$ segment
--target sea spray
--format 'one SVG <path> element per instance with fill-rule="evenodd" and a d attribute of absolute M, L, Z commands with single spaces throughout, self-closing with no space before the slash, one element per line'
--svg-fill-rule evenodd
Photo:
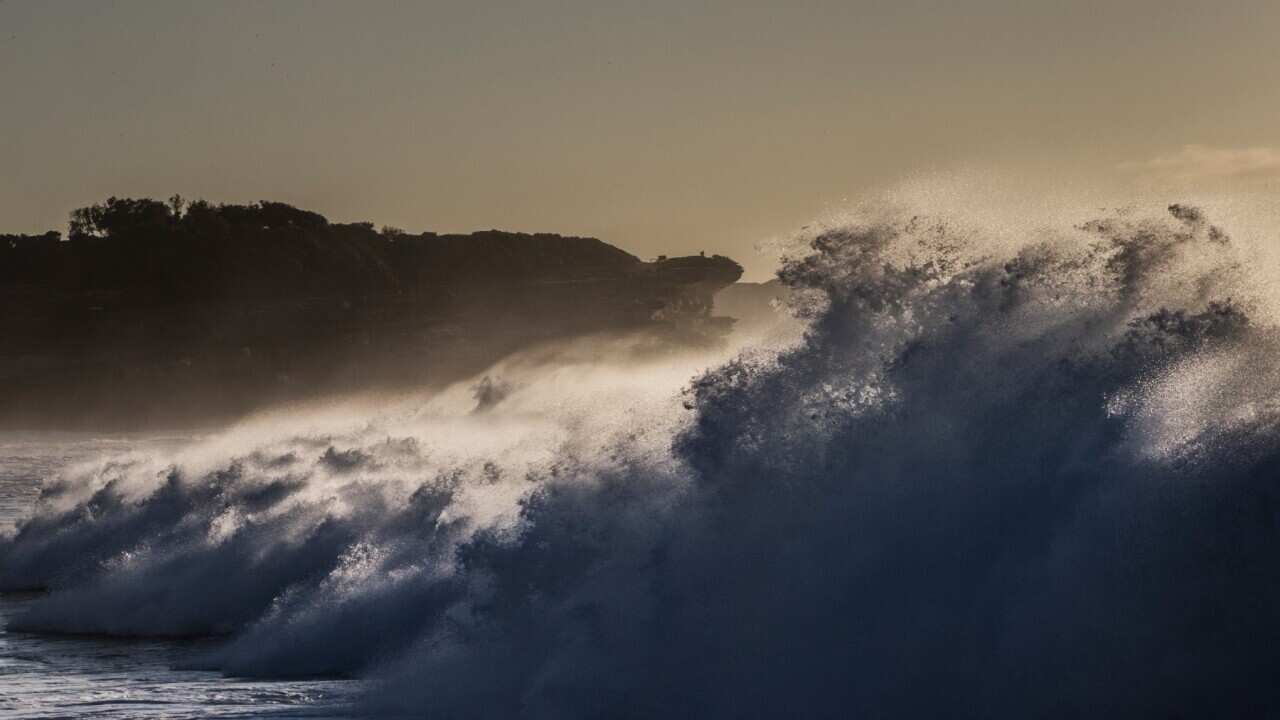
<path fill-rule="evenodd" d="M 1271 677 L 1280 622 L 1280 528 L 1277 342 L 1229 233 L 1194 208 L 1179 204 L 1158 215 L 1118 211 L 1072 227 L 1039 229 L 1018 243 L 988 241 L 982 227 L 921 213 L 881 210 L 814 227 L 778 272 L 808 328 L 802 341 L 776 352 L 745 351 L 704 371 L 707 357 L 647 361 L 558 359 L 494 369 L 407 414 L 385 414 L 330 432 L 256 437 L 235 452 L 186 464 L 154 459 L 98 467 L 49 486 L 43 506 L 3 548 L 2 582 L 53 588 L 21 621 L 27 629 L 126 634 L 228 633 L 231 640 L 207 660 L 230 674 L 344 674 L 368 678 L 366 711 L 458 717 L 1100 716 L 1258 715 L 1280 707 Z"/>

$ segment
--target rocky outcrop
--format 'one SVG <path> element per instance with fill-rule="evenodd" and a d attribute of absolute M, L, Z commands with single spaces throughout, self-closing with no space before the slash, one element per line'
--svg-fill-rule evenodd
<path fill-rule="evenodd" d="M 0 426 L 124 428 L 215 422 L 278 401 L 325 393 L 448 381 L 531 342 L 591 332 L 644 328 L 679 343 L 712 342 L 731 322 L 711 316 L 713 294 L 740 277 L 741 267 L 725 257 L 688 257 L 646 262 L 598 239 L 489 231 L 466 235 L 412 234 L 365 224 L 330 224 L 323 216 L 276 203 L 237 205 L 186 204 L 117 199 L 73 213 L 70 236 L 0 236 Z"/>

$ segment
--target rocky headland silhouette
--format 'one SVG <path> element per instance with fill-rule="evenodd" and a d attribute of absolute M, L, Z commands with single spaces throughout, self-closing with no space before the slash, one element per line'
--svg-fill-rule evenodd
<path fill-rule="evenodd" d="M 743 268 L 725 256 L 661 258 L 650 263 L 595 238 L 491 230 L 466 234 L 410 233 L 369 223 L 332 223 L 319 214 L 274 201 L 243 205 L 185 201 L 176 196 L 168 201 L 117 198 L 72 212 L 68 233 L 0 236 L 0 427 L 73 429 L 172 427 L 221 421 L 274 403 L 327 393 L 448 382 L 531 343 L 596 332 L 642 330 L 672 344 L 716 342 L 733 321 L 712 316 L 713 296 L 740 277 Z"/>

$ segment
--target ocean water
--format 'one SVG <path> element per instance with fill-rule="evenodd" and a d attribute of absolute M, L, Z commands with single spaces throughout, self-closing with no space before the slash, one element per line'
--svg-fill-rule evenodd
<path fill-rule="evenodd" d="M 9 623 L 43 595 L 36 592 L 0 592 L 0 716 L 8 720 L 68 718 L 347 718 L 354 681 L 269 681 L 228 678 L 216 671 L 191 669 L 221 643 L 212 639 L 125 639 L 96 635 L 56 635 L 10 631 Z M 90 437 L 70 435 L 56 436 L 0 435 L 0 532 L 9 531 L 34 510 L 44 478 L 56 476 L 63 468 L 89 458 L 129 451 L 150 451 L 181 446 L 190 438 Z"/>
<path fill-rule="evenodd" d="M 5 639 L 46 649 L 7 649 L 6 703 L 59 704 L 34 684 L 58 675 L 35 666 L 68 667 L 65 698 L 95 702 L 94 680 L 127 666 L 141 713 L 157 679 L 169 681 L 185 712 L 216 712 L 224 689 L 232 712 L 325 712 L 336 704 L 366 715 L 562 718 L 925 717 L 986 718 L 1277 717 L 1280 707 L 1280 336 L 1275 268 L 1255 261 L 1247 235 L 1186 204 L 1013 220 L 940 212 L 875 206 L 806 228 L 778 272 L 804 336 L 701 353 L 674 353 L 635 342 L 586 340 L 522 352 L 438 394 L 282 411 L 186 442 L 89 447 L 46 476 L 35 511 L 0 546 L 0 589 L 49 588 L 48 594 L 11 599 Z M 52 455 L 23 446 L 6 453 L 40 468 Z M 360 684 L 310 684 L 308 677 L 360 677 Z M 102 637 L 150 637 L 135 645 L 106 643 Z M 9 496 L 31 498 L 30 486 L 8 483 Z"/>

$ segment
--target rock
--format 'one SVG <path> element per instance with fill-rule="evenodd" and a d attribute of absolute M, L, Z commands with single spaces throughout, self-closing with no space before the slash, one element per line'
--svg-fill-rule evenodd
<path fill-rule="evenodd" d="M 712 297 L 742 274 L 741 266 L 723 256 L 674 258 L 651 264 L 597 239 L 491 230 L 464 235 L 410 234 L 365 223 L 334 224 L 317 214 L 269 201 L 250 205 L 174 204 L 116 199 L 75 212 L 68 240 L 56 234 L 0 237 L 0 427 L 128 428 L 215 423 L 275 402 L 329 393 L 447 382 L 478 371 L 503 355 L 534 342 L 599 331 L 651 329 L 674 343 L 713 342 L 729 321 L 712 318 Z"/>

